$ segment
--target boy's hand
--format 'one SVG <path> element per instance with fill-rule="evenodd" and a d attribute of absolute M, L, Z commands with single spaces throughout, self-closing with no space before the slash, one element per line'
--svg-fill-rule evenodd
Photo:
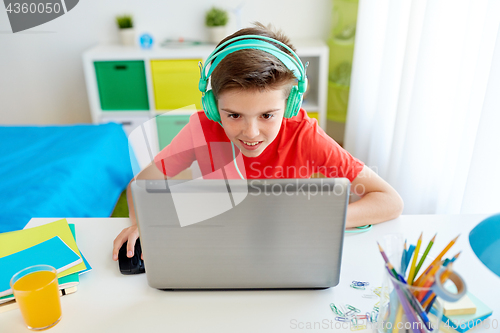
<path fill-rule="evenodd" d="M 137 240 L 139 236 L 137 225 L 135 224 L 131 226 L 122 230 L 120 234 L 116 237 L 113 243 L 113 260 L 116 261 L 118 260 L 118 254 L 119 250 L 124 243 L 128 241 L 127 248 L 127 257 L 131 258 L 134 254 L 134 247 Z M 141 253 L 141 259 L 143 259 L 143 255 Z"/>

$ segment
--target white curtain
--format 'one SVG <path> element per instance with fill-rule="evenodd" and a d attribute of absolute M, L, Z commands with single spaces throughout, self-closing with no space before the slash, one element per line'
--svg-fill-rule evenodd
<path fill-rule="evenodd" d="M 405 202 L 404 214 L 498 213 L 500 209 L 500 0 L 360 0 L 345 139 L 345 148 L 372 168 L 398 191 Z"/>

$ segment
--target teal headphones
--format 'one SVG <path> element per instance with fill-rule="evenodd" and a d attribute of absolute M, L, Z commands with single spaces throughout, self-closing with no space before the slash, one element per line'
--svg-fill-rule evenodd
<path fill-rule="evenodd" d="M 284 115 L 285 118 L 290 118 L 297 115 L 302 103 L 303 95 L 307 88 L 306 70 L 308 63 L 304 66 L 300 59 L 292 49 L 283 43 L 272 38 L 264 36 L 254 35 L 243 35 L 231 39 L 218 46 L 208 57 L 204 66 L 199 62 L 201 74 L 199 85 L 199 89 L 202 93 L 202 105 L 205 113 L 208 119 L 218 122 L 221 120 L 215 97 L 211 89 L 207 91 L 208 79 L 211 75 L 213 71 L 223 58 L 229 54 L 244 49 L 257 49 L 268 53 L 274 56 L 283 63 L 286 67 L 292 71 L 298 80 L 298 85 L 292 87 L 287 102 Z M 283 47 L 290 52 L 292 56 L 284 52 L 277 47 L 267 41 L 271 41 Z M 213 61 L 209 68 L 208 73 L 206 73 L 206 67 Z M 225 48 L 229 44 L 229 46 Z"/>

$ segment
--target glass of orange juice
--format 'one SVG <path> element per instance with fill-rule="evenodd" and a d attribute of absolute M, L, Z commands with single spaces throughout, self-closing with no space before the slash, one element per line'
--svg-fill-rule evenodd
<path fill-rule="evenodd" d="M 58 284 L 56 268 L 46 265 L 36 265 L 24 269 L 15 274 L 12 278 L 10 284 L 26 325 L 31 330 L 43 330 L 51 327 L 55 325 L 60 321 L 61 315 L 61 309 Z"/>

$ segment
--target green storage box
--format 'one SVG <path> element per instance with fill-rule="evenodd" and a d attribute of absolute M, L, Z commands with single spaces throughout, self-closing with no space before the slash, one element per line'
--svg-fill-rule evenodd
<path fill-rule="evenodd" d="M 348 105 L 349 95 L 349 91 L 350 87 L 342 85 L 329 81 L 328 86 L 328 98 L 327 119 L 333 121 L 343 123 L 346 121 Z"/>
<path fill-rule="evenodd" d="M 166 115 L 157 116 L 156 119 L 158 133 L 159 145 L 160 150 L 167 146 L 172 140 L 189 121 L 190 116 L 189 114 L 183 115 L 172 115 L 164 114 Z"/>
<path fill-rule="evenodd" d="M 94 63 L 96 74 L 101 107 L 102 111 L 129 110 L 149 110 L 149 106 L 145 72 L 144 61 L 100 61 Z"/>

